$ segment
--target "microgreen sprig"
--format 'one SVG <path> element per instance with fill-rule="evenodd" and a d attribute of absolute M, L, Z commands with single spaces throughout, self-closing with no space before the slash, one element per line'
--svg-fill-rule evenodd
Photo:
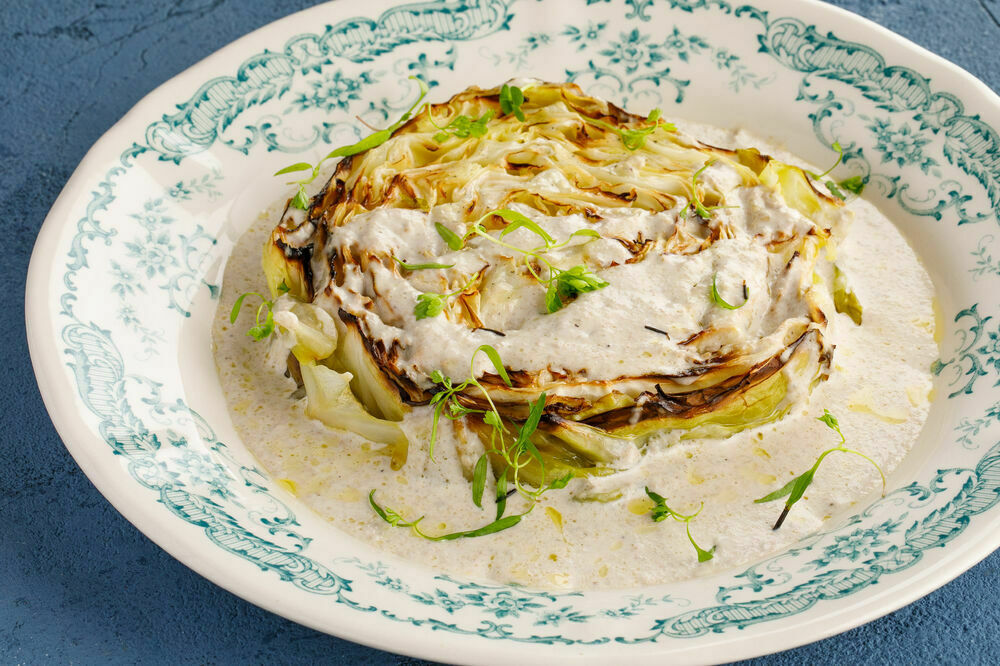
<path fill-rule="evenodd" d="M 643 147 L 647 137 L 660 128 L 671 132 L 676 131 L 676 125 L 660 120 L 662 113 L 659 108 L 654 108 L 647 117 L 646 121 L 649 125 L 629 129 L 613 125 L 605 121 L 582 116 L 587 123 L 618 134 L 626 150 L 634 151 Z"/>
<path fill-rule="evenodd" d="M 434 408 L 428 454 L 432 461 L 438 426 L 441 415 L 454 421 L 470 415 L 481 419 L 492 428 L 490 447 L 477 461 L 473 471 L 472 498 L 474 505 L 481 508 L 490 463 L 489 453 L 498 454 L 505 466 L 496 481 L 496 513 L 493 521 L 479 528 L 431 536 L 419 528 L 424 516 L 408 521 L 398 512 L 375 501 L 375 489 L 369 493 L 369 503 L 378 516 L 393 527 L 408 527 L 418 536 L 431 541 L 442 541 L 483 536 L 511 528 L 520 522 L 523 517 L 532 511 L 540 496 L 550 490 L 565 488 L 573 476 L 572 471 L 533 491 L 524 488 L 519 479 L 519 471 L 533 459 L 541 465 L 544 479 L 544 461 L 531 439 L 543 415 L 546 402 L 546 394 L 542 393 L 530 407 L 528 416 L 520 426 L 516 435 L 508 446 L 504 436 L 508 431 L 498 410 L 488 392 L 475 376 L 475 358 L 480 352 L 486 355 L 495 370 L 506 385 L 511 386 L 510 377 L 496 349 L 488 345 L 482 345 L 476 349 L 470 362 L 469 378 L 457 385 L 439 371 L 431 373 L 431 380 L 439 387 L 429 403 Z M 477 387 L 488 403 L 488 409 L 473 409 L 462 403 L 458 395 L 471 387 Z M 520 492 L 529 502 L 528 508 L 521 513 L 505 516 L 507 498 L 514 492 Z M 513 483 L 514 489 L 508 492 L 508 479 Z"/>
<path fill-rule="evenodd" d="M 254 296 L 261 299 L 261 303 L 257 308 L 254 326 L 247 331 L 247 335 L 257 341 L 263 340 L 271 335 L 275 328 L 275 324 L 272 310 L 275 303 L 257 292 L 245 292 L 238 297 L 230 313 L 230 321 L 233 325 L 238 317 L 246 297 Z M 287 293 L 289 289 L 284 280 L 277 287 L 279 294 Z"/>
<path fill-rule="evenodd" d="M 417 320 L 436 317 L 444 311 L 448 304 L 449 299 L 457 296 L 467 291 L 479 276 L 475 274 L 464 285 L 455 291 L 444 294 L 429 292 L 425 292 L 418 295 L 416 303 L 414 307 L 414 314 Z M 434 267 L 446 267 L 443 265 L 437 265 Z"/>
<path fill-rule="evenodd" d="M 735 310 L 740 308 L 747 304 L 749 297 L 749 291 L 745 281 L 743 283 L 743 291 L 744 301 L 738 305 L 733 305 L 724 300 L 720 294 L 717 287 L 717 274 L 714 274 L 710 291 L 710 299 L 718 306 L 728 310 Z"/>
<path fill-rule="evenodd" d="M 701 174 L 711 166 L 716 163 L 716 159 L 710 159 L 692 175 L 692 198 L 691 205 L 697 215 L 704 220 L 711 219 L 711 211 L 728 208 L 735 208 L 738 206 L 731 206 L 719 205 L 706 207 L 697 195 L 697 181 Z"/>
<path fill-rule="evenodd" d="M 476 378 L 474 369 L 476 356 L 481 352 L 487 356 L 497 373 L 507 386 L 512 386 L 510 378 L 496 349 L 489 345 L 481 345 L 475 351 L 470 362 L 470 375 L 462 384 L 455 385 L 450 378 L 436 370 L 431 373 L 431 381 L 439 387 L 429 403 L 434 408 L 429 445 L 429 456 L 432 460 L 436 440 L 439 421 L 442 415 L 452 420 L 456 420 L 470 414 L 480 414 L 489 425 L 504 430 L 500 415 L 486 390 Z M 466 407 L 458 398 L 459 394 L 473 386 L 477 387 L 485 397 L 490 407 L 490 410 L 477 410 Z"/>
<path fill-rule="evenodd" d="M 651 512 L 651 519 L 655 522 L 660 522 L 669 517 L 679 522 L 685 523 L 687 536 L 697 554 L 698 561 L 702 563 L 713 559 L 716 547 L 706 550 L 700 547 L 692 537 L 690 525 L 691 521 L 699 515 L 704 506 L 703 503 L 695 513 L 688 515 L 681 514 L 673 510 L 667 505 L 664 497 L 651 490 L 646 486 L 645 490 L 646 494 L 654 503 Z"/>
<path fill-rule="evenodd" d="M 792 506 L 802 498 L 806 489 L 810 486 L 820 465 L 827 456 L 834 452 L 842 452 L 857 455 L 872 464 L 878 471 L 881 477 L 882 485 L 882 495 L 885 496 L 886 484 L 886 478 L 880 466 L 870 457 L 858 451 L 845 447 L 846 438 L 840 428 L 838 419 L 825 408 L 823 416 L 817 418 L 840 436 L 841 441 L 838 446 L 826 450 L 821 453 L 812 467 L 790 481 L 783 487 L 761 498 L 755 500 L 755 504 L 773 501 L 788 496 L 784 508 L 772 529 L 778 530 L 785 520 Z"/>
<path fill-rule="evenodd" d="M 508 529 L 518 524 L 524 516 L 532 510 L 533 506 L 523 513 L 501 517 L 482 527 L 472 530 L 453 532 L 435 536 L 429 535 L 422 531 L 419 526 L 424 516 L 408 522 L 403 516 L 393 509 L 379 504 L 375 499 L 375 488 L 369 492 L 369 502 L 376 514 L 391 526 L 396 527 L 409 527 L 418 536 L 431 541 L 446 541 L 484 536 Z"/>
<path fill-rule="evenodd" d="M 409 271 L 414 271 L 434 269 L 446 269 L 453 268 L 455 264 L 430 263 L 410 264 L 396 257 L 393 257 L 394 261 L 403 269 Z"/>
<path fill-rule="evenodd" d="M 574 238 L 583 237 L 598 239 L 601 234 L 591 229 L 575 230 L 563 243 L 556 243 L 555 239 L 535 222 L 519 212 L 508 209 L 499 209 L 487 213 L 474 223 L 471 228 L 463 237 L 439 223 L 434 224 L 436 229 L 449 248 L 455 251 L 460 250 L 471 237 L 477 236 L 510 250 L 523 254 L 525 267 L 540 284 L 546 288 L 545 304 L 547 313 L 556 312 L 579 294 L 597 290 L 608 286 L 607 282 L 594 275 L 582 264 L 561 270 L 542 255 L 546 252 L 564 247 Z M 524 249 L 501 240 L 509 234 L 523 228 L 539 237 L 544 244 L 531 249 Z M 482 224 L 492 216 L 498 216 L 509 224 L 494 238 Z M 548 277 L 542 278 L 531 264 L 532 258 L 548 268 Z"/>
<path fill-rule="evenodd" d="M 293 164 L 275 172 L 274 176 L 306 171 L 310 172 L 308 176 L 301 180 L 289 182 L 298 186 L 296 193 L 289 205 L 295 208 L 307 211 L 309 204 L 309 199 L 305 188 L 317 178 L 324 163 L 331 159 L 351 156 L 379 146 L 387 141 L 395 131 L 408 121 L 429 91 L 427 84 L 420 77 L 412 76 L 408 78 L 416 81 L 420 88 L 420 95 L 410 108 L 394 123 L 385 129 L 379 130 L 355 143 L 347 146 L 343 146 L 332 151 L 314 165 L 304 162 Z"/>
<path fill-rule="evenodd" d="M 499 96 L 499 100 L 502 113 L 506 115 L 513 114 L 519 121 L 524 122 L 526 117 L 521 107 L 525 100 L 523 90 L 516 86 L 504 84 L 501 89 Z"/>
<path fill-rule="evenodd" d="M 488 110 L 475 120 L 465 114 L 457 116 L 444 126 L 438 126 L 428 114 L 431 124 L 439 130 L 432 138 L 438 143 L 442 143 L 452 136 L 463 139 L 471 137 L 479 138 L 485 136 L 487 132 L 487 125 L 494 115 L 493 110 Z"/>
<path fill-rule="evenodd" d="M 843 160 L 844 156 L 844 151 L 839 142 L 835 141 L 830 147 L 837 152 L 837 158 L 833 165 L 821 174 L 817 174 L 809 171 L 804 172 L 817 181 L 822 182 L 833 195 L 842 200 L 848 198 L 843 190 L 846 190 L 860 196 L 864 190 L 865 184 L 864 178 L 860 175 L 856 175 L 837 182 L 832 180 L 822 180 L 833 171 Z"/>

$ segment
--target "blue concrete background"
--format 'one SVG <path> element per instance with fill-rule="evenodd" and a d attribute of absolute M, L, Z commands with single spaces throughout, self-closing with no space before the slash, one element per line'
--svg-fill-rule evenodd
<path fill-rule="evenodd" d="M 0 3 L 0 199 L 7 250 L 0 253 L 0 337 L 9 349 L 0 360 L 3 397 L 0 433 L 0 663 L 295 663 L 412 664 L 421 662 L 359 646 L 306 629 L 238 599 L 180 565 L 119 516 L 86 479 L 61 444 L 43 408 L 29 363 L 23 323 L 23 288 L 30 251 L 45 214 L 87 149 L 144 95 L 174 75 L 247 32 L 313 3 L 308 0 L 237 2 L 231 0 L 5 0 Z M 952 583 L 892 615 L 839 636 L 806 647 L 747 662 L 753 664 L 997 663 L 1000 644 L 1000 551 Z M 864 15 L 966 68 L 996 90 L 1000 88 L 1000 0 L 837 0 L 833 3 Z"/>

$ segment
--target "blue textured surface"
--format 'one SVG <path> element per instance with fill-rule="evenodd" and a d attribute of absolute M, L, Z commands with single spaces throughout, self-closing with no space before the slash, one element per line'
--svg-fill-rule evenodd
<path fill-rule="evenodd" d="M 29 364 L 23 324 L 24 280 L 32 244 L 48 209 L 88 148 L 147 92 L 230 41 L 277 18 L 314 3 L 304 0 L 244 3 L 221 0 L 105 0 L 101 2 L 8 0 L 0 4 L 0 193 L 9 249 L 1 254 L 0 329 L 9 349 L 2 362 L 4 380 L 0 441 L 0 663 L 123 663 L 167 661 L 176 664 L 342 662 L 361 664 L 420 663 L 316 633 L 243 602 L 180 565 L 127 523 L 96 491 L 63 448 L 43 408 Z M 999 551 L 952 583 L 892 615 L 821 643 L 748 662 L 758 664 L 996 663 L 1000 642 Z M 996 90 L 1000 88 L 1000 2 L 996 0 L 837 0 L 834 4 L 861 13 L 966 68 Z"/>

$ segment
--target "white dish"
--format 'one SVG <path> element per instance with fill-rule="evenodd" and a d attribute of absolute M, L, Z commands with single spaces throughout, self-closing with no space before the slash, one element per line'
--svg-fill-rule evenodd
<path fill-rule="evenodd" d="M 97 487 L 131 521 L 186 565 L 252 602 L 320 630 L 386 649 L 450 661 L 495 661 L 723 661 L 784 649 L 848 629 L 900 607 L 950 580 L 999 546 L 1000 448 L 992 446 L 1000 429 L 1000 329 L 993 225 L 1000 209 L 1000 168 L 994 163 L 1000 100 L 971 76 L 868 22 L 822 4 L 763 1 L 738 8 L 720 0 L 649 0 L 515 3 L 496 0 L 402 4 L 376 0 L 364 6 L 334 2 L 288 17 L 232 44 L 153 92 L 95 145 L 66 187 L 43 226 L 32 257 L 26 300 L 31 355 L 45 403 L 68 448 Z M 667 586 L 613 592 L 549 593 L 450 578 L 384 555 L 335 531 L 259 470 L 232 430 L 208 346 L 213 300 L 233 238 L 285 190 L 270 174 L 290 161 L 311 160 L 356 137 L 356 113 L 376 123 L 409 100 L 405 78 L 414 72 L 435 83 L 435 101 L 474 82 L 489 85 L 517 75 L 578 82 L 586 90 L 641 112 L 658 105 L 670 113 L 724 126 L 742 125 L 778 139 L 809 161 L 825 162 L 838 138 L 850 155 L 839 173 L 867 176 L 866 196 L 897 222 L 935 279 L 944 329 L 935 403 L 917 446 L 891 477 L 888 497 L 830 522 L 828 530 L 747 569 Z"/>

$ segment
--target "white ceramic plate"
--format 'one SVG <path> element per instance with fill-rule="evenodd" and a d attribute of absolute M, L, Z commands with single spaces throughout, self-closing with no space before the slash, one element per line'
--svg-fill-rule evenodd
<path fill-rule="evenodd" d="M 26 289 L 31 356 L 46 405 L 69 450 L 102 493 L 133 523 L 185 564 L 242 597 L 303 624 L 380 648 L 449 661 L 576 662 L 726 661 L 812 642 L 887 613 L 949 581 L 1000 545 L 1000 390 L 1000 239 L 995 238 L 1000 204 L 1000 164 L 997 160 L 1000 100 L 971 76 L 871 23 L 819 3 L 758 0 L 748 5 L 717 0 L 484 0 L 397 2 L 330 3 L 286 18 L 237 41 L 154 91 L 93 147 L 64 190 L 40 231 Z M 413 96 L 412 73 L 431 81 L 436 101 L 472 83 L 492 85 L 516 75 L 571 81 L 640 113 L 659 105 L 668 113 L 725 126 L 741 125 L 777 138 L 808 160 L 827 163 L 834 139 L 848 151 L 837 175 L 861 174 L 869 182 L 865 194 L 897 222 L 935 278 L 944 331 L 932 414 L 915 449 L 891 477 L 888 497 L 829 524 L 831 529 L 749 568 L 681 584 L 613 592 L 547 593 L 453 579 L 382 554 L 337 532 L 274 483 L 243 448 L 229 421 L 210 354 L 209 328 L 223 265 L 234 239 L 263 206 L 283 196 L 282 184 L 268 175 L 291 161 L 312 160 L 357 136 L 356 113 L 375 125 L 394 115 Z"/>

